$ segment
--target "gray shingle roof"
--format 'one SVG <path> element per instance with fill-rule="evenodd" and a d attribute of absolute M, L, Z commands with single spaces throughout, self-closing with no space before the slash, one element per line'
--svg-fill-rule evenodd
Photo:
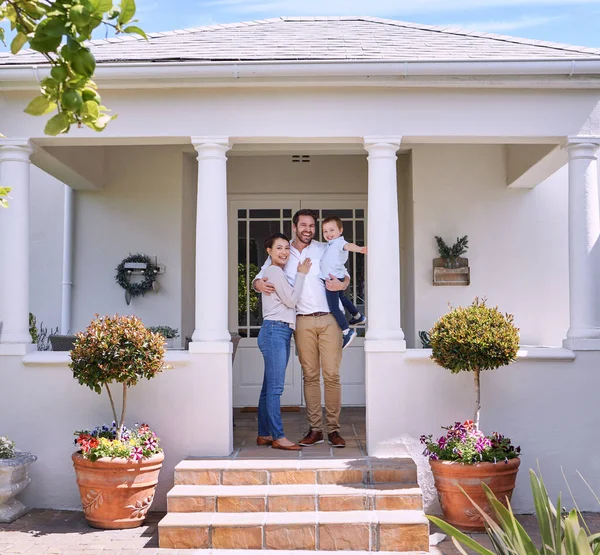
<path fill-rule="evenodd" d="M 581 59 L 600 58 L 600 49 L 595 49 L 450 28 L 368 17 L 282 17 L 271 19 L 230 24 L 222 24 L 176 31 L 150 34 L 149 41 L 130 36 L 91 41 L 91 47 L 98 62 L 175 62 L 180 61 L 235 62 L 276 60 L 283 61 L 413 61 L 502 60 Z M 0 54 L 0 65 L 36 63 L 43 63 L 43 57 L 31 51 L 24 51 L 15 57 L 5 53 Z"/>

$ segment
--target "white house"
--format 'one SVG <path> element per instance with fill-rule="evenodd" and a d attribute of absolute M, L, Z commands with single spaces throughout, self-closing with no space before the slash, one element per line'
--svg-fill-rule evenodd
<path fill-rule="evenodd" d="M 188 456 L 227 456 L 232 450 L 232 406 L 255 405 L 263 370 L 255 338 L 259 323 L 248 290 L 239 295 L 239 278 L 263 261 L 262 240 L 275 229 L 291 233 L 291 215 L 302 206 L 342 215 L 351 239 L 369 246 L 368 258 L 353 258 L 351 293 L 368 314 L 367 332 L 343 355 L 343 404 L 366 405 L 368 454 L 383 457 L 398 453 L 400 435 L 420 436 L 472 414 L 471 375 L 454 375 L 434 365 L 417 337 L 452 305 L 464 304 L 479 296 L 515 315 L 523 346 L 515 365 L 483 375 L 483 428 L 509 434 L 523 449 L 523 470 L 540 464 L 551 492 L 563 489 L 562 467 L 583 509 L 597 510 L 596 502 L 576 474 L 578 469 L 600 493 L 597 393 L 600 389 L 600 210 L 596 154 L 600 143 L 600 50 L 365 17 L 290 17 L 153 34 L 148 42 L 129 37 L 93 41 L 103 102 L 119 115 L 102 134 L 80 128 L 58 138 L 43 136 L 44 120 L 22 113 L 47 69 L 36 53 L 0 54 L 0 164 L 0 179 L 13 187 L 10 209 L 0 211 L 0 392 L 0 431 L 40 457 L 24 501 L 36 507 L 75 508 L 79 502 L 70 459 L 72 431 L 110 420 L 107 401 L 76 384 L 68 367 L 68 352 L 31 352 L 27 315 L 31 311 L 48 326 L 60 326 L 63 333 L 81 331 L 95 314 L 135 313 L 149 325 L 168 325 L 180 329 L 180 349 L 167 352 L 172 369 L 131 390 L 130 421 L 150 420 L 162 437 L 166 457 L 161 493 L 169 487 L 173 466 Z M 131 252 L 153 255 L 165 267 L 159 292 L 133 299 L 129 306 L 114 278 L 116 265 Z M 432 285 L 435 234 L 448 240 L 469 235 L 470 286 L 441 287 Z M 284 403 L 302 405 L 301 373 L 297 358 L 291 357 Z M 527 472 L 522 470 L 513 501 L 518 511 L 531 511 Z M 243 335 L 232 370 L 230 330 Z"/>

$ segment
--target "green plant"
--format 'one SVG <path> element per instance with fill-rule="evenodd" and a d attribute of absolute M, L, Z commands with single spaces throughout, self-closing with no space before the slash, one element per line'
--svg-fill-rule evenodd
<path fill-rule="evenodd" d="M 39 337 L 38 331 L 37 328 L 37 322 L 36 318 L 34 314 L 30 312 L 29 315 L 29 331 L 32 343 L 37 344 Z"/>
<path fill-rule="evenodd" d="M 72 360 L 70 367 L 79 383 L 88 387 L 100 395 L 105 387 L 110 401 L 114 419 L 117 424 L 117 439 L 120 441 L 126 414 L 127 388 L 134 385 L 142 378 L 150 379 L 165 368 L 164 361 L 164 336 L 147 330 L 140 319 L 134 316 L 126 316 L 100 317 L 96 315 L 85 331 L 78 334 L 71 355 Z M 114 382 L 122 384 L 123 392 L 122 408 L 120 418 L 118 418 L 109 384 Z"/>
<path fill-rule="evenodd" d="M 247 298 L 249 301 L 249 311 L 252 313 L 257 313 L 259 306 L 259 294 L 248 284 L 252 284 L 259 271 L 259 269 L 257 265 L 251 263 L 248 268 L 249 275 L 246 277 L 246 264 L 240 263 L 238 266 L 238 313 L 242 315 L 246 313 L 246 306 Z"/>
<path fill-rule="evenodd" d="M 456 243 L 450 248 L 440 236 L 434 236 L 438 246 L 438 250 L 441 258 L 446 259 L 455 259 L 467 252 L 468 246 L 468 236 L 466 235 L 461 238 L 457 238 Z"/>
<path fill-rule="evenodd" d="M 7 198 L 10 198 L 8 194 L 11 190 L 12 189 L 8 187 L 4 187 L 0 186 L 0 208 L 6 208 L 8 207 L 8 203 Z"/>
<path fill-rule="evenodd" d="M 480 507 L 469 498 L 485 522 L 487 535 L 491 540 L 493 551 L 486 548 L 467 535 L 437 517 L 430 516 L 426 517 L 445 533 L 451 536 L 456 547 L 462 554 L 467 555 L 461 544 L 481 555 L 566 555 L 600 555 L 600 534 L 592 534 L 581 512 L 576 508 L 567 513 L 562 511 L 561 498 L 559 494 L 556 507 L 552 504 L 542 478 L 537 476 L 534 471 L 530 470 L 531 487 L 541 540 L 539 550 L 535 544 L 534 539 L 530 537 L 515 516 L 509 502 L 506 508 L 491 491 L 487 485 L 482 484 L 494 515 L 495 520 Z M 599 504 L 600 499 L 595 496 Z"/>
<path fill-rule="evenodd" d="M 154 333 L 157 333 L 161 335 L 166 339 L 170 339 L 179 337 L 179 333 L 177 329 L 167 326 L 150 326 L 146 328 Z"/>
<path fill-rule="evenodd" d="M 516 358 L 519 342 L 519 329 L 513 325 L 514 316 L 502 313 L 496 308 L 487 307 L 484 299 L 475 298 L 472 304 L 466 307 L 457 307 L 439 319 L 430 331 L 430 340 L 432 351 L 431 358 L 439 365 L 455 373 L 463 371 L 473 371 L 476 396 L 474 420 L 475 426 L 479 430 L 481 405 L 480 398 L 480 371 L 495 369 L 513 362 Z"/>
<path fill-rule="evenodd" d="M 15 444 L 5 436 L 0 436 L 0 459 L 10 459 L 16 457 L 15 448 Z"/>
<path fill-rule="evenodd" d="M 418 333 L 422 346 L 423 349 L 427 349 L 431 348 L 429 333 L 426 331 L 419 331 Z"/>

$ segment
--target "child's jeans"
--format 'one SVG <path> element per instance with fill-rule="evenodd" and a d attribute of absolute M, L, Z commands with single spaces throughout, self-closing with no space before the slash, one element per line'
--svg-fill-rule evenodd
<path fill-rule="evenodd" d="M 343 307 L 353 316 L 356 315 L 359 311 L 346 295 L 344 291 L 330 291 L 326 289 L 326 296 L 329 309 L 339 326 L 343 331 L 347 330 L 349 327 L 347 320 L 343 312 L 338 305 L 341 300 Z M 339 278 L 341 282 L 345 278 Z"/>

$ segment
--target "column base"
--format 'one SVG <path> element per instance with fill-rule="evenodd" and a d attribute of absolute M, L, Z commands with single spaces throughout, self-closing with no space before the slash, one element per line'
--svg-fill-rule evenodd
<path fill-rule="evenodd" d="M 366 339 L 364 343 L 364 351 L 367 352 L 379 353 L 392 352 L 405 352 L 407 349 L 405 339 L 386 339 L 382 340 L 374 339 Z"/>
<path fill-rule="evenodd" d="M 30 343 L 0 343 L 0 356 L 24 356 L 29 353 L 37 351 L 37 345 Z"/>
<path fill-rule="evenodd" d="M 585 338 L 571 337 L 563 340 L 563 347 L 572 351 L 600 351 L 600 338 Z"/>
<path fill-rule="evenodd" d="M 189 352 L 199 354 L 231 354 L 233 351 L 233 344 L 229 341 L 192 341 L 189 345 Z"/>

